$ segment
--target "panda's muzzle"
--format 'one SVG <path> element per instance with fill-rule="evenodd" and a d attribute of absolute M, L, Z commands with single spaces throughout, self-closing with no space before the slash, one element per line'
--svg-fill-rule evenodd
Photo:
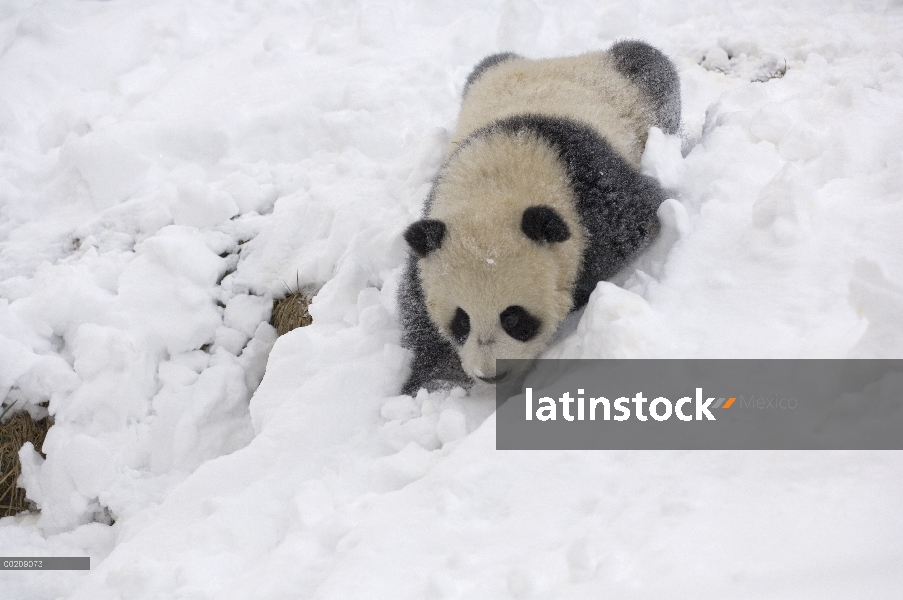
<path fill-rule="evenodd" d="M 509 372 L 505 371 L 497 374 L 493 377 L 488 377 L 477 376 L 477 378 L 486 383 L 491 384 L 495 384 L 504 380 L 508 376 Z"/>

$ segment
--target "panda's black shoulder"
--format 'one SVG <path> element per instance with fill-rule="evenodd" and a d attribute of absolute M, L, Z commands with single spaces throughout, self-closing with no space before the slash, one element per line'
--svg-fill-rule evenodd
<path fill-rule="evenodd" d="M 475 82 L 488 70 L 497 65 L 508 61 L 523 58 L 519 55 L 512 52 L 503 52 L 491 55 L 484 58 L 476 65 L 468 76 L 466 80 L 462 96 L 466 96 L 471 85 Z"/>
<path fill-rule="evenodd" d="M 474 137 L 498 132 L 508 135 L 519 135 L 523 133 L 531 133 L 544 141 L 556 151 L 574 190 L 579 212 L 591 210 L 600 199 L 600 194 L 635 188 L 638 182 L 647 179 L 614 150 L 611 144 L 590 125 L 570 118 L 549 115 L 525 114 L 502 119 L 475 133 Z"/>

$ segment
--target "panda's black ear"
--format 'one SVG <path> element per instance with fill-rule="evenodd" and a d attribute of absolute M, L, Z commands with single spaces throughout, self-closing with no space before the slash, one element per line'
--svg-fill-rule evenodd
<path fill-rule="evenodd" d="M 531 239 L 538 242 L 545 242 L 554 243 L 566 241 L 571 235 L 570 230 L 564 220 L 554 208 L 542 205 L 529 207 L 524 211 L 521 226 L 523 232 Z"/>
<path fill-rule="evenodd" d="M 440 248 L 446 233 L 446 226 L 442 221 L 434 219 L 421 219 L 408 227 L 403 236 L 406 241 L 414 252 L 421 258 Z"/>

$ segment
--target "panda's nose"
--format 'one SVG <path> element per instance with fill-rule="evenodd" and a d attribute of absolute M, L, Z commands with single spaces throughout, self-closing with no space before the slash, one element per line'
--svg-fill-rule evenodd
<path fill-rule="evenodd" d="M 477 343 L 480 347 L 481 346 L 491 345 L 495 343 L 495 338 L 491 336 L 488 336 L 490 337 L 483 339 L 485 338 L 478 337 L 477 339 Z"/>
<path fill-rule="evenodd" d="M 505 372 L 499 373 L 493 377 L 488 377 L 476 376 L 481 380 L 487 383 L 492 384 L 498 383 L 502 381 L 507 377 L 508 373 L 506 370 Z"/>

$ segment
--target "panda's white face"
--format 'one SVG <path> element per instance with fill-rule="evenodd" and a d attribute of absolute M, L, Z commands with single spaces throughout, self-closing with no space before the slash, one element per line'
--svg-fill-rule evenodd
<path fill-rule="evenodd" d="M 426 305 L 432 320 L 457 350 L 464 370 L 472 377 L 492 384 L 500 374 L 496 372 L 496 358 L 534 358 L 542 351 L 569 310 L 572 302 L 569 290 L 556 290 L 555 273 L 548 260 L 533 261 L 536 269 L 524 270 L 522 264 L 513 257 L 475 257 L 454 266 L 449 259 L 437 269 L 434 264 L 421 264 L 421 272 L 430 283 L 425 285 Z M 429 257 L 422 263 L 434 263 Z M 448 233 L 450 244 L 453 230 Z"/>
<path fill-rule="evenodd" d="M 420 278 L 430 319 L 457 350 L 464 369 L 471 377 L 493 383 L 506 374 L 496 372 L 495 359 L 508 358 L 533 359 L 541 353 L 572 306 L 572 289 L 579 269 L 584 239 L 568 180 L 554 150 L 534 135 L 487 135 L 467 143 L 445 167 L 438 182 L 427 218 L 414 224 L 405 236 L 419 256 Z"/>

